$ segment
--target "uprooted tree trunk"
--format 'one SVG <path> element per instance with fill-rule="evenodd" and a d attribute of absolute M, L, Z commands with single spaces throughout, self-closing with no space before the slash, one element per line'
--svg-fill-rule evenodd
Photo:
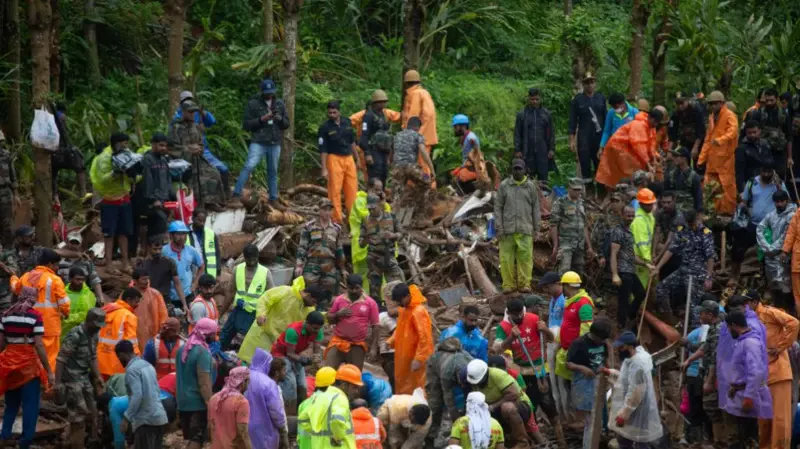
<path fill-rule="evenodd" d="M 50 53 L 51 39 L 50 39 L 52 16 L 50 0 L 29 0 L 27 8 L 27 22 L 31 36 L 32 70 L 33 77 L 32 82 L 33 105 L 37 108 L 46 106 L 50 90 Z M 53 244 L 52 213 L 52 199 L 51 160 L 50 153 L 46 149 L 33 146 L 33 156 L 35 168 L 34 197 L 37 218 L 36 223 L 36 233 L 38 242 L 42 245 L 49 247 Z"/>
<path fill-rule="evenodd" d="M 280 183 L 282 188 L 286 189 L 294 184 L 294 170 L 293 163 L 295 143 L 295 114 L 297 63 L 297 46 L 299 13 L 304 0 L 283 0 L 283 6 L 285 14 L 284 25 L 285 29 L 284 44 L 284 83 L 283 87 L 284 95 L 284 101 L 289 122 L 289 127 L 284 133 L 283 146 L 281 150 L 279 167 L 280 171 Z"/>
<path fill-rule="evenodd" d="M 192 0 L 168 0 L 164 7 L 168 17 L 169 28 L 168 63 L 169 108 L 169 117 L 173 116 L 178 105 L 180 92 L 183 84 L 183 62 L 184 30 L 186 13 L 191 5 Z"/>
<path fill-rule="evenodd" d="M 631 16 L 632 32 L 632 39 L 628 59 L 630 67 L 630 78 L 628 96 L 631 100 L 635 98 L 642 92 L 642 75 L 644 60 L 644 47 L 646 28 L 650 13 L 650 9 L 649 0 L 634 0 Z"/>
<path fill-rule="evenodd" d="M 473 254 L 467 257 L 466 259 L 470 275 L 475 286 L 481 291 L 482 295 L 489 297 L 497 295 L 500 293 L 487 274 L 480 260 L 477 255 Z"/>
<path fill-rule="evenodd" d="M 5 0 L 4 9 L 5 17 L 3 23 L 4 28 L 2 33 L 3 39 L 3 53 L 8 53 L 7 60 L 12 68 L 10 75 L 7 105 L 7 120 L 6 133 L 9 140 L 14 142 L 18 142 L 22 135 L 21 116 L 20 70 L 21 61 L 19 15 L 19 0 Z"/>

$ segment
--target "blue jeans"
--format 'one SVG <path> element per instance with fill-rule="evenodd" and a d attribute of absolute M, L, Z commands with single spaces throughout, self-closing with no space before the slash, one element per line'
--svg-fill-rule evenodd
<path fill-rule="evenodd" d="M 266 158 L 268 187 L 270 200 L 278 200 L 278 166 L 281 148 L 280 145 L 266 145 L 255 143 L 251 143 L 249 147 L 248 156 L 244 166 L 241 171 L 237 180 L 234 190 L 234 196 L 239 196 L 251 173 L 260 162 L 262 158 Z"/>
<path fill-rule="evenodd" d="M 228 168 L 226 164 L 220 160 L 209 150 L 208 145 L 204 149 L 203 155 L 207 162 L 211 165 L 221 173 L 228 172 Z"/>
<path fill-rule="evenodd" d="M 40 380 L 37 378 L 30 381 L 18 389 L 5 392 L 5 408 L 0 436 L 0 440 L 10 440 L 12 436 L 12 427 L 16 418 L 18 411 L 21 405 L 23 412 L 22 429 L 22 433 L 21 437 L 18 441 L 18 447 L 24 449 L 29 448 L 34 438 L 40 409 Z"/>

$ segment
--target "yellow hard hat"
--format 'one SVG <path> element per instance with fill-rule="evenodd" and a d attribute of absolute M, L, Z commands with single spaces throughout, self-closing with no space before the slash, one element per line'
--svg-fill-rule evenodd
<path fill-rule="evenodd" d="M 319 369 L 316 374 L 315 379 L 316 387 L 327 387 L 331 385 L 335 382 L 336 376 L 336 370 L 328 366 L 326 366 Z"/>
<path fill-rule="evenodd" d="M 372 94 L 371 98 L 371 102 L 375 103 L 376 102 L 383 102 L 388 101 L 388 97 L 385 91 L 380 89 L 376 89 Z"/>
<path fill-rule="evenodd" d="M 722 92 L 718 91 L 712 91 L 707 97 L 706 99 L 708 103 L 717 102 L 725 102 L 725 98 Z"/>
<path fill-rule="evenodd" d="M 404 82 L 420 82 L 420 76 L 418 72 L 418 71 L 412 69 L 406 72 L 404 78 Z"/>
<path fill-rule="evenodd" d="M 576 272 L 572 271 L 568 271 L 563 274 L 560 282 L 563 284 L 581 284 L 582 282 L 581 278 Z"/>

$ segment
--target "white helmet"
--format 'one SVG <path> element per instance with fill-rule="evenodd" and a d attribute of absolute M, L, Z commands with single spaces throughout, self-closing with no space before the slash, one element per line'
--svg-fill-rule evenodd
<path fill-rule="evenodd" d="M 193 99 L 193 95 L 192 92 L 188 91 L 182 91 L 179 96 L 179 102 L 183 103 L 182 102 L 188 99 Z"/>
<path fill-rule="evenodd" d="M 467 368 L 467 380 L 470 384 L 475 385 L 482 381 L 486 375 L 489 368 L 486 362 L 482 360 L 478 359 L 474 359 L 468 363 Z"/>

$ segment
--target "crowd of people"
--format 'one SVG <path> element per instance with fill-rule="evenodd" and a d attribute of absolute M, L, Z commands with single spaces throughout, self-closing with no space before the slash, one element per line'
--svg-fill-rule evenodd
<path fill-rule="evenodd" d="M 376 89 L 364 110 L 343 118 L 338 101 L 327 103 L 328 120 L 319 127 L 318 144 L 328 192 L 316 219 L 302 225 L 291 285 L 276 285 L 255 244 L 245 247 L 227 291 L 220 283 L 223 267 L 218 238 L 206 224 L 210 212 L 241 205 L 242 191 L 253 169 L 265 158 L 270 205 L 280 209 L 277 181 L 282 132 L 290 123 L 274 82 L 265 79 L 245 107 L 243 126 L 251 135 L 248 158 L 231 193 L 228 167 L 211 152 L 205 132 L 217 119 L 185 91 L 167 134 L 154 133 L 149 146 L 131 152 L 128 136 L 115 132 L 90 163 L 89 176 L 104 238 L 104 258 L 85 255 L 82 234 L 72 231 L 58 248 L 36 246 L 33 227 L 23 225 L 12 231 L 8 213 L 0 217 L 0 391 L 6 395 L 0 442 L 11 442 L 13 422 L 22 408 L 22 431 L 15 444 L 26 449 L 32 445 L 42 399 L 69 414 L 68 445 L 74 449 L 104 438 L 113 447 L 160 448 L 169 425 L 178 421 L 186 447 L 289 449 L 291 431 L 299 447 L 524 449 L 546 441 L 538 425 L 545 416 L 561 445 L 566 432 L 583 432 L 583 446 L 590 448 L 599 377 L 606 376 L 614 385 L 603 428 L 613 433 L 622 449 L 655 445 L 665 436 L 653 383 L 654 360 L 636 335 L 641 306 L 652 289 L 659 313 L 679 316 L 687 306 L 686 353 L 687 443 L 789 448 L 797 399 L 800 263 L 800 223 L 791 146 L 799 140 L 800 95 L 779 97 L 774 89 L 764 89 L 740 122 L 721 92 L 676 96 L 674 113 L 639 98 L 635 107 L 617 92 L 605 99 L 588 73 L 569 111 L 569 144 L 580 165 L 562 196 L 544 197 L 541 186 L 556 167 L 554 116 L 542 106 L 543 91 L 533 88 L 516 118 L 510 175 L 496 186 L 493 215 L 506 310 L 490 341 L 478 327 L 479 308 L 464 304 L 459 321 L 437 335 L 421 287 L 407 280 L 398 262 L 398 243 L 404 230 L 392 208 L 419 208 L 416 224 L 425 224 L 430 212 L 429 192 L 436 186 L 431 150 L 438 143 L 435 106 L 417 71 L 406 72 L 403 112 L 389 110 L 387 92 Z M 718 256 L 714 234 L 704 223 L 705 212 L 733 215 L 730 287 L 735 287 L 747 251 L 759 248 L 772 303 L 788 310 L 766 305 L 757 291 L 746 291 L 722 304 L 711 293 Z M 464 114 L 452 118 L 463 161 L 451 174 L 458 192 L 469 193 L 482 178 L 480 140 Z M 546 307 L 529 299 L 534 286 L 533 248 L 546 201 L 550 203 L 551 268 L 535 285 L 548 296 Z M 617 290 L 616 323 L 598 314 L 596 302 L 585 289 L 589 266 L 599 266 Z M 599 232 L 590 229 L 584 198 L 587 184 L 594 180 L 608 190 Z M 18 201 L 13 165 L 0 133 L 0 201 Z M 65 131 L 66 107 L 57 107 L 59 128 L 64 128 L 59 168 L 74 168 L 84 191 L 83 166 Z M 98 267 L 107 275 L 118 257 L 127 285 L 115 300 L 106 296 Z M 380 365 L 388 378 L 375 375 L 366 360 Z M 359 171 L 366 182 L 365 192 L 358 189 Z"/>

